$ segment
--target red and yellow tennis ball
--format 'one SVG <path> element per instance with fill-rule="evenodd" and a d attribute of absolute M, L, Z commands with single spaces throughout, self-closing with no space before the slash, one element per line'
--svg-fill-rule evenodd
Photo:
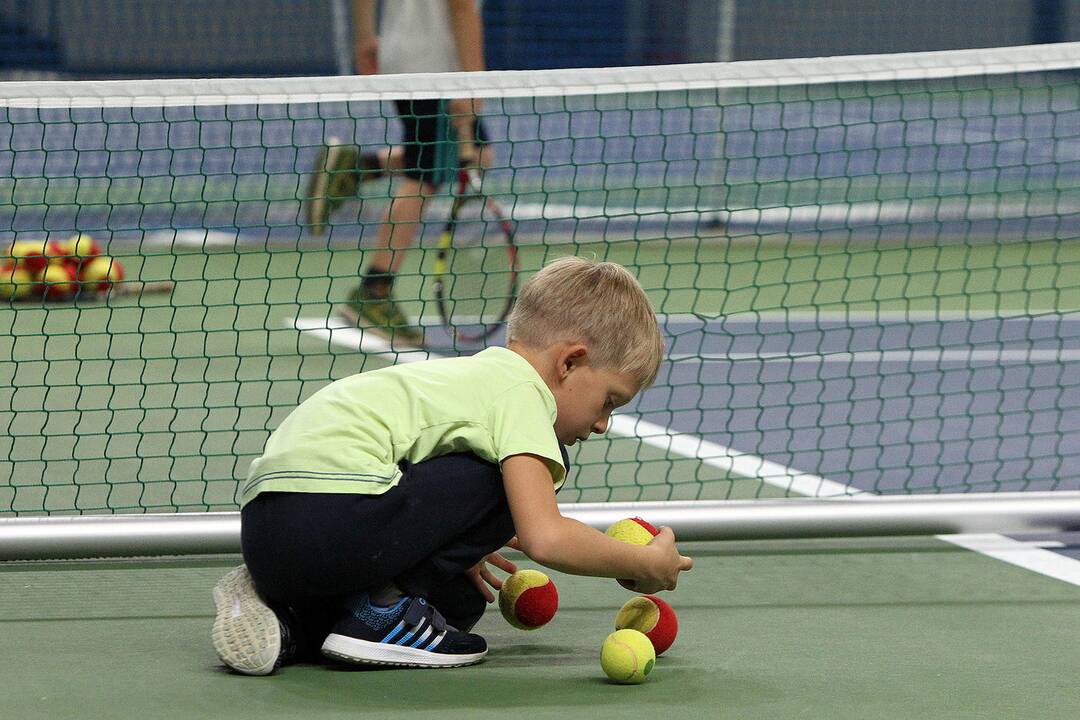
<path fill-rule="evenodd" d="M 678 620 L 672 607 L 665 601 L 653 595 L 644 595 L 633 598 L 625 603 L 616 615 L 615 630 L 634 629 L 644 634 L 652 643 L 656 656 L 660 656 L 674 643 L 678 630 Z"/>
<path fill-rule="evenodd" d="M 108 290 L 114 284 L 123 280 L 125 276 L 125 270 L 120 261 L 105 255 L 100 255 L 81 265 L 78 278 L 84 290 L 92 292 L 99 292 Z"/>
<path fill-rule="evenodd" d="M 47 300 L 64 300 L 72 298 L 80 290 L 75 269 L 62 261 L 53 260 L 48 262 L 45 268 L 37 277 L 37 290 L 42 297 Z"/>
<path fill-rule="evenodd" d="M 638 517 L 621 519 L 608 527 L 605 534 L 618 540 L 632 544 L 647 545 L 659 532 L 653 525 Z"/>
<path fill-rule="evenodd" d="M 515 573 L 505 580 L 499 593 L 499 605 L 501 613 L 510 624 L 520 629 L 531 630 L 541 627 L 552 619 L 558 607 L 558 592 L 553 582 L 543 573 L 529 568 Z"/>
<path fill-rule="evenodd" d="M 606 529 L 605 534 L 623 542 L 639 545 L 647 545 L 659 533 L 658 529 L 640 517 L 622 519 L 614 523 Z M 631 580 L 619 579 L 617 583 L 630 590 L 635 590 L 635 583 Z"/>
<path fill-rule="evenodd" d="M 601 666 L 607 677 L 620 684 L 638 684 L 644 682 L 655 665 L 656 657 L 653 645 L 642 632 L 632 629 L 621 629 L 610 634 L 604 641 L 601 651 Z"/>
<path fill-rule="evenodd" d="M 54 247 L 50 247 L 50 243 L 44 239 L 36 239 L 34 240 L 22 240 L 12 243 L 5 254 L 13 260 L 16 267 L 23 269 L 33 275 L 38 275 L 44 271 L 51 257 L 57 255 L 59 251 Z"/>
<path fill-rule="evenodd" d="M 19 267 L 14 263 L 9 261 L 0 265 L 0 300 L 21 300 L 30 295 L 34 289 L 34 280 L 32 274 L 24 268 Z"/>
<path fill-rule="evenodd" d="M 77 269 L 100 255 L 102 250 L 96 240 L 87 234 L 76 234 L 64 240 L 56 241 L 54 245 L 57 251 L 65 257 L 67 261 L 75 265 Z"/>

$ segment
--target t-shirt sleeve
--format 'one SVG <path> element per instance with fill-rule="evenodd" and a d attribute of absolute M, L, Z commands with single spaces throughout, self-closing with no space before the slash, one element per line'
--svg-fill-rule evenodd
<path fill-rule="evenodd" d="M 513 455 L 530 454 L 543 458 L 551 471 L 556 490 L 564 483 L 566 472 L 559 443 L 554 432 L 555 410 L 550 400 L 543 395 L 541 389 L 530 383 L 522 383 L 511 388 L 500 395 L 493 404 L 490 413 L 490 424 L 494 452 L 500 462 Z"/>

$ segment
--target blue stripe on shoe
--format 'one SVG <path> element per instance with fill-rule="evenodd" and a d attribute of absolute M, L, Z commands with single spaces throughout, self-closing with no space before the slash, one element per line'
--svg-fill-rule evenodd
<path fill-rule="evenodd" d="M 426 642 L 431 635 L 432 629 L 429 627 L 418 637 L 416 641 L 411 644 L 409 647 L 416 648 Z"/>
<path fill-rule="evenodd" d="M 379 641 L 383 643 L 394 643 L 395 641 L 393 638 L 401 633 L 405 628 L 404 621 L 400 621 L 390 632 Z"/>
<path fill-rule="evenodd" d="M 423 649 L 427 651 L 430 651 L 437 647 L 445 636 L 445 632 L 439 634 L 431 644 Z"/>
<path fill-rule="evenodd" d="M 406 645 L 411 640 L 419 634 L 422 634 L 423 630 L 430 625 L 426 619 L 418 625 L 404 636 L 395 641 L 394 644 L 401 645 Z"/>

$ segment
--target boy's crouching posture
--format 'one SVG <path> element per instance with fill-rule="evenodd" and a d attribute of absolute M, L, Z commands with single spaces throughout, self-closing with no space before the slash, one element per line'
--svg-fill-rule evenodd
<path fill-rule="evenodd" d="M 243 674 L 264 675 L 294 657 L 322 655 L 353 663 L 446 667 L 480 662 L 488 650 L 483 638 L 470 632 L 501 582 L 488 565 L 513 573 L 515 566 L 496 551 L 509 543 L 539 564 L 568 573 L 635 580 L 639 592 L 669 591 L 692 562 L 678 553 L 669 528 L 646 546 L 627 545 L 559 513 L 555 494 L 567 475 L 566 446 L 606 431 L 611 413 L 653 382 L 663 354 L 663 340 L 646 294 L 629 271 L 612 263 L 566 258 L 551 263 L 524 286 L 508 324 L 508 348 L 489 348 L 473 356 L 400 365 L 348 377 L 330 384 L 299 405 L 269 437 L 263 455 L 253 462 L 241 496 L 243 565 L 222 578 L 213 591 L 218 610 L 211 638 L 224 664 Z"/>

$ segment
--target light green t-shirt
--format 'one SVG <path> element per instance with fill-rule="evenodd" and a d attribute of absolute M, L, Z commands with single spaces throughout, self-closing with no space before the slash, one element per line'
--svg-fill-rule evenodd
<path fill-rule="evenodd" d="M 449 453 L 470 452 L 495 464 L 516 454 L 532 454 L 547 460 L 557 490 L 565 479 L 561 448 L 553 430 L 557 411 L 554 397 L 538 373 L 524 358 L 506 348 L 492 347 L 472 356 L 397 365 L 344 378 L 321 389 L 294 409 L 269 437 L 262 456 L 253 461 L 241 493 L 241 506 L 266 491 L 381 494 L 397 484 L 402 474 L 397 464 L 403 459 L 414 463 Z"/>

